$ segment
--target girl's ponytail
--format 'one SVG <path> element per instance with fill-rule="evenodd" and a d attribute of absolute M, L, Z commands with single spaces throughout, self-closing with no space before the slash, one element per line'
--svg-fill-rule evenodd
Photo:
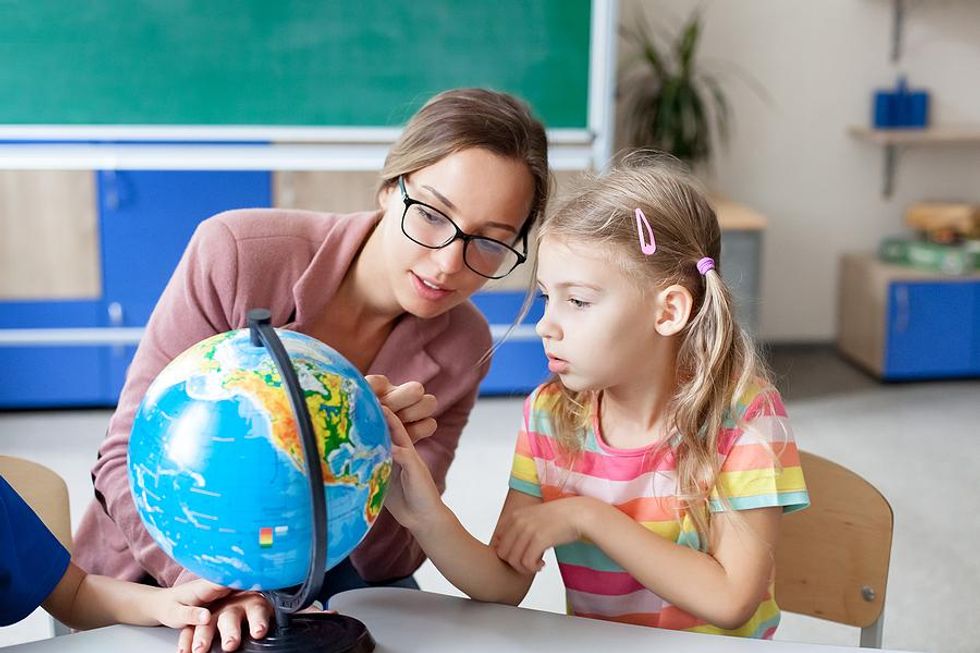
<path fill-rule="evenodd" d="M 674 404 L 674 426 L 680 435 L 677 451 L 679 492 L 698 533 L 701 547 L 706 550 L 708 542 L 708 502 L 718 476 L 718 437 L 725 425 L 726 417 L 735 415 L 736 401 L 754 381 L 764 375 L 751 340 L 737 324 L 730 290 L 718 272 L 712 268 L 703 274 L 704 294 L 699 310 L 687 327 L 688 331 L 678 352 L 679 383 Z"/>

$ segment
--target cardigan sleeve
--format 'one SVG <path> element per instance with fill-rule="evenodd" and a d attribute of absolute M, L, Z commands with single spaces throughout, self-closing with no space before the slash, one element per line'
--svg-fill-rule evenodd
<path fill-rule="evenodd" d="M 220 220 L 210 219 L 199 225 L 154 310 L 132 363 L 116 410 L 111 420 L 92 472 L 97 501 L 123 534 L 133 559 L 162 586 L 172 586 L 183 570 L 156 545 L 141 522 L 129 489 L 127 470 L 127 455 L 130 433 L 136 411 L 151 382 L 170 361 L 192 344 L 212 335 L 231 329 L 237 278 L 237 243 L 228 228 Z M 99 542 L 78 541 L 75 546 L 93 549 L 100 546 Z M 112 551 L 101 551 L 94 555 L 119 555 Z"/>

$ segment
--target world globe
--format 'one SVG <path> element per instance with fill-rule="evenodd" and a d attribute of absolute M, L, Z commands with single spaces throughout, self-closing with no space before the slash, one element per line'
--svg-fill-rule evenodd
<path fill-rule="evenodd" d="M 129 445 L 128 474 L 137 511 L 151 536 L 171 558 L 198 576 L 232 588 L 259 590 L 283 589 L 303 583 L 310 568 L 313 521 L 311 493 L 302 443 L 283 380 L 268 349 L 252 342 L 248 328 L 215 335 L 189 348 L 162 370 L 150 386 L 135 416 Z M 391 443 L 380 404 L 361 373 L 333 349 L 309 336 L 276 328 L 298 378 L 315 433 L 327 510 L 326 569 L 345 559 L 362 540 L 381 511 L 391 471 Z"/>

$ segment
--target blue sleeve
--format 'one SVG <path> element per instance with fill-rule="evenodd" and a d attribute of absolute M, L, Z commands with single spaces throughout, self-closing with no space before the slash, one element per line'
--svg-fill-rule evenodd
<path fill-rule="evenodd" d="M 47 528 L 36 514 L 0 475 L 0 626 L 6 626 L 21 620 L 32 612 L 47 598 L 64 575 L 70 561 L 70 554 Z"/>

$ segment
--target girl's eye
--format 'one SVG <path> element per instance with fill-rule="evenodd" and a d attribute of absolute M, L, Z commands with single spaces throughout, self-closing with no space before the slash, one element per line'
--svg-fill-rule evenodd
<path fill-rule="evenodd" d="M 574 307 L 578 309 L 582 309 L 587 308 L 591 303 L 573 298 L 569 298 L 569 303 L 571 303 Z"/>
<path fill-rule="evenodd" d="M 546 303 L 548 302 L 548 295 L 543 292 L 538 291 L 537 298 L 541 300 Z"/>

